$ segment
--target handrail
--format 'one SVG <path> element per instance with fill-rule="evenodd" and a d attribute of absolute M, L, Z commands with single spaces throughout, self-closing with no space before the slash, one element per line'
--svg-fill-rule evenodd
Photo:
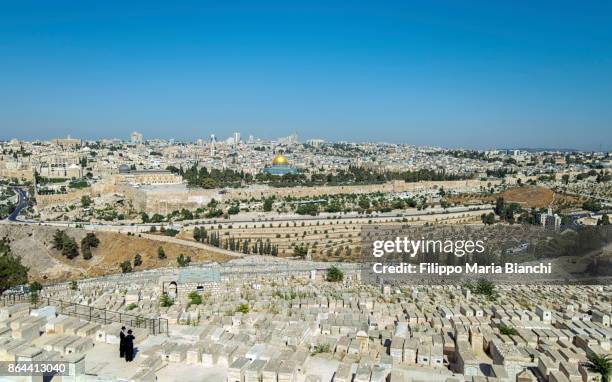
<path fill-rule="evenodd" d="M 45 306 L 54 306 L 58 309 L 56 313 L 80 318 L 91 322 L 95 322 L 103 324 L 117 323 L 121 323 L 131 327 L 149 329 L 150 333 L 154 335 L 159 334 L 168 334 L 169 328 L 168 320 L 162 317 L 150 318 L 123 312 L 119 312 L 76 303 L 48 297 L 40 297 L 35 301 L 31 301 L 28 294 L 15 294 L 6 295 L 0 296 L 0 306 L 9 306 L 21 302 L 26 302 L 30 304 L 30 310 Z"/>

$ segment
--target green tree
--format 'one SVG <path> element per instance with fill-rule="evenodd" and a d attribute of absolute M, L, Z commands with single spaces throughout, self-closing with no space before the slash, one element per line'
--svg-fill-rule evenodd
<path fill-rule="evenodd" d="M 204 242 L 207 238 L 207 232 L 205 228 L 203 227 L 195 227 L 193 233 L 193 239 L 199 242 Z"/>
<path fill-rule="evenodd" d="M 603 214 L 601 219 L 599 221 L 598 219 L 597 225 L 610 225 L 610 220 L 608 215 L 607 214 Z"/>
<path fill-rule="evenodd" d="M 96 236 L 95 233 L 87 233 L 85 237 L 81 240 L 81 246 L 85 245 L 96 248 L 99 245 L 100 241 Z"/>
<path fill-rule="evenodd" d="M 343 280 L 344 276 L 343 272 L 338 268 L 335 266 L 331 266 L 327 271 L 327 281 L 334 282 L 340 282 Z"/>
<path fill-rule="evenodd" d="M 169 236 L 173 237 L 177 235 L 179 232 L 178 230 L 171 228 L 167 228 L 169 229 L 165 229 L 163 232 L 165 236 Z"/>
<path fill-rule="evenodd" d="M 38 303 L 39 299 L 39 294 L 41 290 L 42 292 L 43 287 L 39 282 L 35 281 L 29 285 L 29 300 L 32 305 L 36 305 Z"/>
<path fill-rule="evenodd" d="M 140 216 L 143 224 L 149 223 L 150 219 L 147 213 L 145 212 L 141 212 Z"/>
<path fill-rule="evenodd" d="M 66 232 L 61 230 L 56 230 L 53 237 L 53 247 L 56 249 L 61 251 L 62 255 L 70 259 L 77 257 L 79 253 L 78 246 L 75 239 L 66 234 Z"/>
<path fill-rule="evenodd" d="M 591 199 L 583 203 L 582 208 L 589 211 L 596 212 L 602 209 L 602 205 L 598 202 L 594 200 Z"/>
<path fill-rule="evenodd" d="M 482 222 L 486 225 L 491 225 L 495 223 L 495 215 L 491 212 L 487 214 L 482 214 L 481 217 Z"/>
<path fill-rule="evenodd" d="M 81 252 L 83 256 L 84 259 L 87 260 L 92 258 L 92 254 L 91 247 L 95 248 L 99 245 L 100 241 L 96 236 L 95 233 L 87 233 L 85 237 L 81 240 Z"/>
<path fill-rule="evenodd" d="M 62 251 L 62 255 L 68 258 L 68 259 L 72 259 L 78 256 L 79 252 L 78 246 L 74 238 L 67 235 L 65 235 L 64 240 Z"/>
<path fill-rule="evenodd" d="M 307 256 L 308 250 L 303 244 L 298 245 L 300 246 L 295 246 L 294 249 L 294 255 L 303 259 Z"/>
<path fill-rule="evenodd" d="M 158 257 L 158 259 L 166 259 L 167 256 L 166 255 L 164 250 L 162 246 L 159 246 L 157 251 Z"/>
<path fill-rule="evenodd" d="M 43 289 L 43 285 L 36 281 L 33 282 L 29 284 L 29 288 L 30 292 L 39 292 Z"/>
<path fill-rule="evenodd" d="M 81 198 L 81 204 L 83 208 L 88 208 L 92 204 L 92 200 L 91 197 L 87 196 L 88 195 L 83 195 Z"/>
<path fill-rule="evenodd" d="M 30 304 L 34 305 L 38 304 L 39 300 L 39 293 L 37 292 L 30 292 L 29 295 L 29 300 Z"/>
<path fill-rule="evenodd" d="M 570 176 L 568 174 L 564 174 L 563 176 L 562 174 L 562 181 L 566 186 L 569 182 L 569 180 Z"/>
<path fill-rule="evenodd" d="M 122 273 L 128 273 L 132 272 L 132 266 L 130 261 L 129 260 L 123 261 L 125 262 L 120 263 L 120 266 Z"/>
<path fill-rule="evenodd" d="M 358 204 L 360 208 L 365 210 L 369 208 L 370 208 L 370 201 L 367 197 L 363 196 L 359 198 Z"/>
<path fill-rule="evenodd" d="M 263 211 L 265 212 L 269 212 L 272 210 L 273 204 L 273 198 L 270 197 L 265 199 L 263 205 Z"/>
<path fill-rule="evenodd" d="M 589 362 L 590 362 L 589 367 L 592 370 L 602 375 L 602 382 L 609 382 L 612 371 L 612 360 L 609 355 L 599 355 L 593 353 L 588 356 Z"/>
<path fill-rule="evenodd" d="M 318 214 L 319 210 L 318 206 L 314 203 L 305 203 L 307 204 L 302 204 L 297 207 L 295 212 L 298 214 L 303 215 L 308 215 L 315 216 Z"/>
<path fill-rule="evenodd" d="M 223 215 L 223 211 L 221 209 L 215 208 L 209 208 L 209 210 L 205 213 L 205 217 L 208 218 L 214 218 L 219 217 Z"/>
<path fill-rule="evenodd" d="M 150 218 L 150 222 L 155 223 L 160 223 L 164 221 L 165 219 L 165 217 L 163 215 L 156 213 Z"/>
<path fill-rule="evenodd" d="M 136 254 L 134 257 L 133 263 L 135 267 L 138 266 L 142 265 L 142 258 L 140 254 Z"/>
<path fill-rule="evenodd" d="M 65 232 L 61 230 L 58 229 L 54 234 L 52 240 L 53 244 L 53 248 L 54 248 L 61 251 L 63 247 L 64 241 Z"/>
<path fill-rule="evenodd" d="M 502 216 L 504 209 L 505 205 L 504 198 L 502 197 L 498 197 L 496 200 L 496 204 L 494 210 L 495 214 L 499 216 Z"/>
<path fill-rule="evenodd" d="M 12 254 L 10 247 L 5 238 L 0 241 L 0 293 L 15 286 L 27 283 L 28 279 L 28 268 L 21 264 L 21 258 Z"/>
<path fill-rule="evenodd" d="M 189 265 L 191 261 L 191 257 L 190 256 L 186 256 L 182 254 L 180 254 L 177 258 L 177 263 L 179 267 L 185 267 Z"/>
<path fill-rule="evenodd" d="M 240 212 L 240 208 L 238 204 L 231 206 L 228 210 L 228 214 L 231 215 L 235 215 L 239 213 Z"/>
<path fill-rule="evenodd" d="M 84 260 L 88 260 L 92 258 L 93 257 L 92 252 L 90 247 L 86 246 L 81 248 L 81 252 Z"/>

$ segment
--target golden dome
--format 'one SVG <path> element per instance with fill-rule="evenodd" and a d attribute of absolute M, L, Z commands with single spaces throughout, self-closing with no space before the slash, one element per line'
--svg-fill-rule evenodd
<path fill-rule="evenodd" d="M 272 162 L 273 165 L 288 165 L 288 161 L 286 157 L 284 155 L 280 154 L 279 154 L 275 156 Z"/>

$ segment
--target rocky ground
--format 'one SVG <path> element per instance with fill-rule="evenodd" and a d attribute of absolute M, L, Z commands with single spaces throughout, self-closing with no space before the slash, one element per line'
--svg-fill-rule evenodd
<path fill-rule="evenodd" d="M 195 247 L 189 243 L 159 241 L 149 237 L 131 236 L 121 233 L 96 231 L 96 235 L 100 241 L 99 246 L 92 251 L 94 257 L 89 260 L 84 260 L 81 255 L 73 259 L 68 259 L 62 255 L 60 251 L 53 248 L 53 235 L 58 228 L 49 226 L 6 224 L 0 224 L 0 237 L 8 238 L 14 254 L 21 256 L 23 264 L 30 268 L 30 279 L 48 282 L 62 281 L 117 273 L 121 272 L 119 264 L 127 259 L 133 262 L 135 254 L 140 254 L 142 258 L 142 264 L 136 269 L 143 270 L 177 265 L 176 258 L 181 254 L 191 257 L 193 263 L 210 262 L 224 262 L 231 258 L 227 255 L 200 247 Z M 61 227 L 69 236 L 74 237 L 78 244 L 88 231 L 82 229 Z M 167 257 L 166 259 L 158 259 L 157 251 L 161 245 Z"/>

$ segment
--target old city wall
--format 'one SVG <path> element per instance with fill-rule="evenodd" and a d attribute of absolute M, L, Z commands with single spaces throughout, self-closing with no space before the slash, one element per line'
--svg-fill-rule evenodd
<path fill-rule="evenodd" d="M 272 196 L 283 198 L 288 196 L 297 197 L 314 197 L 324 195 L 351 194 L 364 194 L 376 192 L 416 192 L 427 190 L 443 188 L 447 190 L 472 190 L 497 184 L 502 181 L 462 180 L 458 181 L 427 181 L 415 183 L 408 183 L 401 181 L 397 181 L 374 185 L 336 186 L 309 187 L 273 188 L 246 188 L 222 190 L 214 189 L 209 189 L 157 190 L 145 189 L 108 182 L 97 183 L 90 187 L 72 191 L 65 194 L 45 195 L 37 195 L 37 204 L 42 207 L 51 205 L 75 202 L 85 195 L 94 197 L 109 193 L 121 194 L 130 200 L 137 211 L 145 211 L 149 213 L 155 213 L 166 214 L 183 208 L 191 210 L 206 206 L 212 199 L 229 201 L 255 198 L 259 199 Z"/>
<path fill-rule="evenodd" d="M 324 195 L 351 194 L 364 194 L 376 192 L 416 192 L 429 189 L 436 189 L 442 187 L 446 190 L 458 190 L 477 189 L 482 186 L 485 187 L 489 184 L 494 185 L 501 183 L 501 181 L 460 180 L 456 181 L 427 181 L 415 183 L 409 183 L 401 181 L 388 182 L 383 184 L 371 185 L 339 186 L 305 187 L 277 188 L 255 188 L 233 189 L 229 190 L 225 193 L 224 198 L 231 200 L 249 199 L 253 197 L 257 199 L 266 197 L 275 196 L 278 198 L 283 198 L 288 196 L 297 197 L 310 197 Z"/>
<path fill-rule="evenodd" d="M 15 178 L 21 180 L 31 181 L 34 180 L 34 171 L 31 169 L 24 170 L 20 170 L 4 169 L 0 168 L 0 178 L 7 178 L 11 179 Z"/>

